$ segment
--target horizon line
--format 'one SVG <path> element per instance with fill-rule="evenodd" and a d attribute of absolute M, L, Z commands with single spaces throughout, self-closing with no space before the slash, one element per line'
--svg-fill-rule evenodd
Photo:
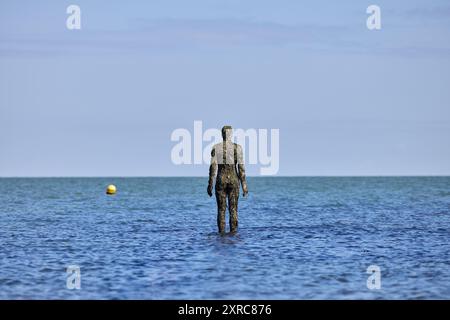
<path fill-rule="evenodd" d="M 268 175 L 264 176 L 260 175 L 248 175 L 247 178 L 315 178 L 313 177 L 322 178 L 358 178 L 381 177 L 393 178 L 398 177 L 450 177 L 450 174 L 406 174 L 404 175 Z M 208 178 L 208 175 L 176 176 L 160 176 L 156 175 L 142 176 L 133 175 L 127 176 L 83 176 L 78 176 L 0 176 L 0 179 L 23 178 L 23 179 L 42 178 L 47 178 L 45 179 L 54 178 Z"/>

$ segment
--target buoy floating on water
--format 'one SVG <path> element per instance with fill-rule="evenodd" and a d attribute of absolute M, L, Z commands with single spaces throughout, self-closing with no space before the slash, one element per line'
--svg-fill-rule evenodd
<path fill-rule="evenodd" d="M 111 195 L 115 194 L 116 192 L 116 188 L 115 186 L 111 184 L 112 185 L 108 185 L 106 190 L 106 194 Z"/>

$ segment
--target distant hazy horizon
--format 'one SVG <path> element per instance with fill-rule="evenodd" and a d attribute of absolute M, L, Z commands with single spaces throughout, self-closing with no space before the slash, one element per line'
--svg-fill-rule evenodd
<path fill-rule="evenodd" d="M 442 178 L 450 177 L 450 175 L 275 175 L 271 176 L 251 175 L 247 175 L 247 177 L 256 178 L 399 178 L 403 177 L 407 178 L 410 177 L 412 178 L 417 177 L 444 177 Z M 199 176 L 201 175 L 181 176 L 159 176 L 155 175 L 151 176 L 139 176 L 134 176 L 0 176 L 0 179 L 12 179 L 16 178 L 21 179 L 36 179 L 43 178 L 41 179 L 76 178 L 94 178 L 92 179 L 99 178 L 203 178 L 208 179 L 207 175 Z"/>

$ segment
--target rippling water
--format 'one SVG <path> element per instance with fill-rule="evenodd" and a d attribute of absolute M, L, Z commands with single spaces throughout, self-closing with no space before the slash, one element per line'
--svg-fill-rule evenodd
<path fill-rule="evenodd" d="M 450 177 L 376 178 L 249 178 L 250 197 L 246 199 L 240 198 L 239 234 L 221 236 L 216 233 L 216 203 L 206 195 L 207 180 L 203 178 L 78 178 L 0 179 L 0 299 L 303 299 L 371 299 L 450 298 Z M 66 289 L 66 267 L 77 264 L 81 271 L 81 290 Z M 366 285 L 368 275 L 365 271 L 370 264 L 381 267 L 381 290 L 369 290 Z M 110 182 L 118 187 L 116 196 L 106 196 L 103 191 Z"/>

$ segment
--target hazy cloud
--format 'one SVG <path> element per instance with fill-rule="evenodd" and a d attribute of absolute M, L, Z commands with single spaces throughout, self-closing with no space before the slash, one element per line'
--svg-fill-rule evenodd
<path fill-rule="evenodd" d="M 342 53 L 365 54 L 396 54 L 408 56 L 425 56 L 448 57 L 450 48 L 438 40 L 430 46 L 429 37 L 422 39 L 410 36 L 405 39 L 405 32 L 413 32 L 399 28 L 376 31 L 377 35 L 368 31 L 363 23 L 357 26 L 345 25 L 293 25 L 261 21 L 249 21 L 233 19 L 171 19 L 149 20 L 133 20 L 129 29 L 112 31 L 111 30 L 99 31 L 86 28 L 79 31 L 50 32 L 34 34 L 8 34 L 4 32 L 0 44 L 0 55 L 5 56 L 11 55 L 20 56 L 33 55 L 37 56 L 79 54 L 99 54 L 148 53 L 163 51 L 189 50 L 199 48 L 235 48 L 253 46 L 279 47 L 293 45 L 298 46 L 307 51 L 337 54 Z"/>

